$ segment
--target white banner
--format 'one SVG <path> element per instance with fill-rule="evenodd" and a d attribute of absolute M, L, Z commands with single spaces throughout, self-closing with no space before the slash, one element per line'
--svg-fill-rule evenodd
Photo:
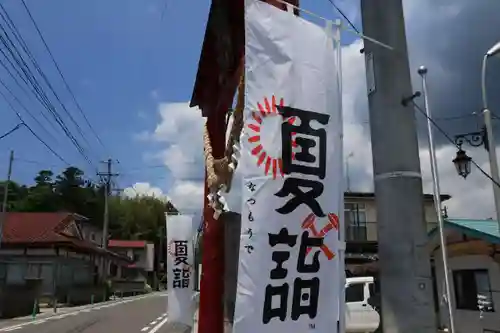
<path fill-rule="evenodd" d="M 167 259 L 168 307 L 167 309 L 169 321 L 176 323 L 182 323 L 193 327 L 193 318 L 195 309 L 195 305 L 193 300 L 194 290 L 194 259 L 193 236 L 196 230 L 193 226 L 193 217 L 189 215 L 170 215 L 166 212 L 166 222 L 167 244 L 168 254 Z"/>
<path fill-rule="evenodd" d="M 234 333 L 299 332 L 337 333 L 340 296 L 343 287 L 344 265 L 338 260 L 340 247 L 339 230 L 342 226 L 343 197 L 341 93 L 338 42 L 332 36 L 338 36 L 338 27 L 328 24 L 323 28 L 258 0 L 245 0 L 246 53 L 245 58 L 246 91 L 245 124 L 241 138 L 242 152 L 239 167 L 243 177 L 242 227 Z"/>

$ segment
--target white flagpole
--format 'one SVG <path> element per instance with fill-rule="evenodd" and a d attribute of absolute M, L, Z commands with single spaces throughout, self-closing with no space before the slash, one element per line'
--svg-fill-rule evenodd
<path fill-rule="evenodd" d="M 339 333 L 345 333 L 346 328 L 345 325 L 345 276 L 346 278 L 345 269 L 345 237 L 344 214 L 344 197 L 343 192 L 340 196 L 339 211 L 339 241 L 341 245 L 339 248 L 339 267 L 342 271 L 339 289 L 340 287 L 339 297 L 340 301 L 339 308 Z M 342 140 L 342 148 L 343 146 L 343 125 L 342 92 L 342 72 L 341 28 L 341 20 L 337 19 L 335 22 L 335 31 L 334 40 L 336 44 L 337 60 L 337 77 L 339 93 L 339 98 L 338 100 L 340 112 L 339 117 L 339 123 Z M 342 152 L 341 156 L 343 156 Z"/>
<path fill-rule="evenodd" d="M 453 306 L 453 301 L 451 293 L 449 274 L 448 261 L 444 227 L 444 220 L 442 212 L 442 207 L 440 195 L 440 188 L 438 170 L 433 135 L 431 112 L 429 107 L 428 98 L 426 74 L 428 72 L 426 67 L 420 66 L 418 73 L 422 79 L 422 86 L 424 101 L 424 108 L 426 113 L 429 147 L 433 185 L 434 202 L 438 219 L 438 225 L 440 237 L 440 243 L 444 274 L 447 303 L 449 318 L 449 325 L 452 333 L 455 333 Z"/>

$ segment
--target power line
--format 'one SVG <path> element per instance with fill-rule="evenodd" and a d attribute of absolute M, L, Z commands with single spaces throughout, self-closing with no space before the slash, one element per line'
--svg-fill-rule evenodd
<path fill-rule="evenodd" d="M 19 123 L 21 124 L 18 124 L 13 128 L 4 134 L 0 136 L 0 139 L 2 139 L 6 137 L 12 133 L 20 128 L 23 124 L 24 123 Z"/>
<path fill-rule="evenodd" d="M 16 115 L 21 122 L 30 132 L 35 138 L 39 141 L 50 151 L 60 160 L 64 163 L 68 165 L 71 165 L 63 158 L 53 149 L 39 136 L 35 133 L 31 127 L 25 122 L 24 121 L 22 117 L 5 95 L 1 90 L 0 94 L 7 103 L 11 109 Z"/>
<path fill-rule="evenodd" d="M 339 13 L 348 23 L 353 29 L 356 33 L 361 34 L 360 32 L 351 21 L 343 12 L 335 3 L 333 0 L 328 0 L 331 4 Z"/>
<path fill-rule="evenodd" d="M 6 37 L 0 36 L 0 40 L 9 52 L 12 58 L 23 72 L 24 76 L 19 73 L 19 71 L 10 60 L 3 50 L 0 50 L 9 63 L 20 77 L 29 87 L 30 83 L 33 88 L 32 91 L 37 99 L 54 118 L 63 131 L 87 162 L 92 166 L 94 166 L 86 154 L 84 149 L 70 131 L 39 83 L 35 76 L 34 76 L 26 62 L 7 32 L 1 24 L 0 27 Z M 84 140 L 89 144 L 81 128 L 69 112 L 66 107 L 62 102 L 49 81 L 33 56 L 21 35 L 15 26 L 7 11 L 0 5 L 7 19 L 2 15 L 9 28 L 16 39 L 30 59 L 33 65 L 54 95 L 65 112 L 73 123 Z"/>
<path fill-rule="evenodd" d="M 427 116 L 427 115 L 424 110 L 422 110 L 418 104 L 417 105 L 413 99 L 411 101 L 412 103 L 419 112 L 430 121 L 431 121 L 434 126 L 444 135 L 447 140 L 459 149 L 460 149 L 459 145 L 457 145 L 450 135 L 445 132 L 434 120 Z M 479 169 L 481 173 L 494 183 L 495 185 L 500 187 L 500 184 L 497 182 L 485 171 L 471 158 L 471 161 L 474 166 Z M 490 148 L 495 150 L 495 147 Z"/>
<path fill-rule="evenodd" d="M 64 83 L 66 88 L 69 92 L 77 108 L 83 117 L 86 123 L 93 133 L 97 140 L 104 149 L 106 148 L 103 142 L 88 119 L 86 115 L 72 90 L 69 85 L 49 47 L 39 27 L 31 13 L 25 1 L 26 0 L 22 0 L 22 3 L 29 16 L 31 21 L 35 27 L 39 36 L 41 39 L 48 53 Z"/>
<path fill-rule="evenodd" d="M 54 137 L 43 125 L 33 114 L 18 98 L 12 91 L 5 83 L 0 77 L 0 83 L 9 93 L 14 99 L 28 114 L 46 133 L 54 139 L 56 139 Z M 44 113 L 41 114 L 45 115 Z"/>
<path fill-rule="evenodd" d="M 58 167 L 60 166 L 53 164 L 48 164 L 45 162 L 32 160 L 28 159 L 20 158 L 16 157 L 15 160 L 21 162 L 31 164 L 41 165 L 53 168 Z"/>
<path fill-rule="evenodd" d="M 21 54 L 19 50 L 12 40 L 2 24 L 0 24 L 0 28 L 4 34 L 6 39 L 5 39 L 0 34 L 0 39 L 9 52 L 11 56 L 23 72 L 32 85 L 36 85 L 36 89 L 41 90 L 46 100 L 50 103 L 50 108 L 58 115 L 58 123 L 66 125 L 49 100 L 45 92 L 41 88 L 40 84 L 31 71 L 31 70 Z M 16 35 L 11 27 L 9 27 L 14 36 L 18 41 L 26 54 L 27 54 L 36 70 L 43 79 L 67 115 L 73 123 L 81 136 L 86 142 L 90 146 L 80 126 L 79 125 L 69 112 L 50 82 L 43 71 L 38 64 L 36 60 L 25 46 Z M 15 51 L 15 55 L 13 51 Z"/>

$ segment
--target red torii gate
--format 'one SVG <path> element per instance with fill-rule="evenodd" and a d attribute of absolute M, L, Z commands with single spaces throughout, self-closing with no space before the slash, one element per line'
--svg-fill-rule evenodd
<path fill-rule="evenodd" d="M 243 71 L 244 49 L 244 0 L 212 0 L 212 1 L 190 106 L 198 106 L 202 111 L 202 116 L 207 118 L 207 130 L 211 145 L 213 158 L 220 159 L 224 157 L 226 146 L 225 137 L 227 124 L 226 120 L 227 112 L 231 107 L 235 93 Z M 205 172 L 205 191 L 203 217 L 204 219 L 202 259 L 203 270 L 201 279 L 199 312 L 198 317 L 198 333 L 224 333 L 224 228 L 222 221 L 215 220 L 213 216 L 214 212 L 209 206 L 207 196 L 209 192 L 207 176 Z M 286 11 L 286 5 L 280 0 L 261 0 L 280 8 Z M 299 0 L 284 0 L 292 5 L 299 6 Z"/>

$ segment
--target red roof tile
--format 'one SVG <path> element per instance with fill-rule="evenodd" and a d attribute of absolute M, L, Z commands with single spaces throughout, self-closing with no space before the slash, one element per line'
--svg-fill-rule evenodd
<path fill-rule="evenodd" d="M 78 250 L 95 253 L 105 254 L 120 258 L 127 261 L 131 261 L 126 257 L 103 249 L 90 242 L 65 234 L 64 232 L 67 226 L 73 221 L 83 219 L 79 215 L 68 213 L 19 213 L 13 212 L 7 214 L 6 220 L 3 227 L 2 246 L 50 246 L 56 244 Z"/>
<path fill-rule="evenodd" d="M 108 247 L 121 248 L 145 248 L 147 243 L 146 241 L 140 240 L 109 240 Z"/>
<path fill-rule="evenodd" d="M 71 213 L 7 213 L 6 221 L 3 226 L 3 232 L 2 243 L 38 243 L 42 242 L 46 243 L 61 242 L 67 241 L 69 238 L 57 232 L 64 229 L 73 219 Z"/>

